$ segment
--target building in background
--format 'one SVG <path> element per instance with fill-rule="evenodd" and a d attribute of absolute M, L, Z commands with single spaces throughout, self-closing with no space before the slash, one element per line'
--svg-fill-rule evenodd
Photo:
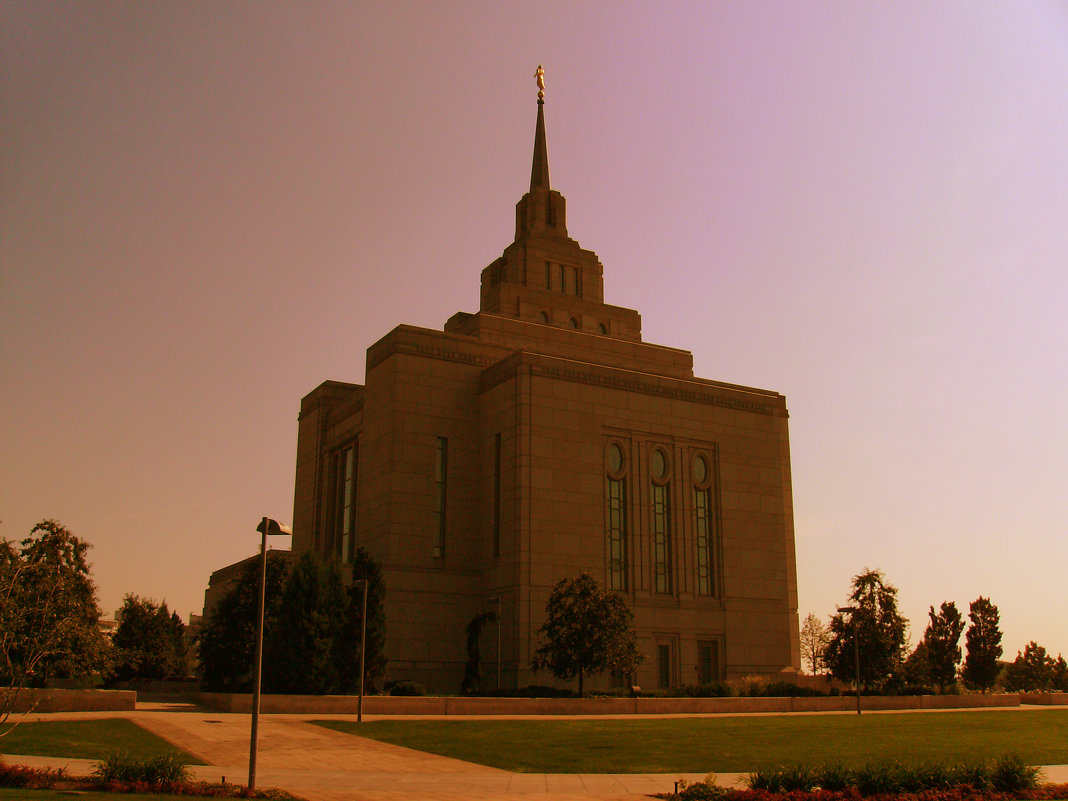
<path fill-rule="evenodd" d="M 529 663 L 551 587 L 588 569 L 603 585 L 625 594 L 636 611 L 635 625 L 646 659 L 635 680 L 647 689 L 757 674 L 793 674 L 800 668 L 787 408 L 782 394 L 695 377 L 689 351 L 642 342 L 639 312 L 604 303 L 603 268 L 596 255 L 567 236 L 565 198 L 550 187 L 543 96 L 539 94 L 530 188 L 516 206 L 515 240 L 481 274 L 480 310 L 452 315 L 442 331 L 399 325 L 367 350 L 365 384 L 326 381 L 301 400 L 297 454 L 293 548 L 349 563 L 356 548 L 365 547 L 383 566 L 389 678 L 415 680 L 436 691 L 459 691 L 466 657 L 466 627 L 475 615 L 500 608 L 503 686 L 551 683 L 551 676 L 532 674 Z M 485 668 L 497 663 L 496 636 L 491 626 L 481 648 Z"/>

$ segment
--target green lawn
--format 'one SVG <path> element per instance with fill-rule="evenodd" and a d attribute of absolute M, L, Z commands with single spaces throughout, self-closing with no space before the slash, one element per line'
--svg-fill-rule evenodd
<path fill-rule="evenodd" d="M 900 713 L 896 714 L 747 716 L 712 718 L 687 718 L 584 720 L 375 721 L 369 722 L 315 721 L 322 726 L 428 752 L 518 772 L 573 773 L 673 773 L 743 772 L 784 764 L 838 762 L 851 767 L 881 761 L 961 763 L 1014 752 L 1031 764 L 1068 764 L 1068 710 Z"/>
<path fill-rule="evenodd" d="M 203 764 L 203 762 L 126 719 L 106 719 L 33 722 L 24 722 L 0 740 L 0 753 L 90 759 L 100 759 L 115 751 L 127 753 L 136 758 L 150 758 L 166 754 L 175 754 L 185 757 L 190 764 Z"/>

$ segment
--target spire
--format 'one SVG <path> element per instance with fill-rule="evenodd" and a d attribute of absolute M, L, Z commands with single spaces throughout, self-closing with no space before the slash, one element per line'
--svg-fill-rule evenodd
<path fill-rule="evenodd" d="M 550 189 L 544 114 L 544 70 L 540 64 L 536 72 L 536 80 L 538 88 L 538 108 L 530 187 L 532 193 L 537 189 Z"/>

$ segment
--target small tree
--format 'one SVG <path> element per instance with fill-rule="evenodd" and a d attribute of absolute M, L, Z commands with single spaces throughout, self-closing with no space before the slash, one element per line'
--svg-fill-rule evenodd
<path fill-rule="evenodd" d="M 468 657 L 461 688 L 464 694 L 475 694 L 482 691 L 481 658 L 480 640 L 482 631 L 486 625 L 496 620 L 496 612 L 487 611 L 474 616 L 466 628 L 467 640 L 466 644 Z"/>
<path fill-rule="evenodd" d="M 813 675 L 819 675 L 826 670 L 825 654 L 830 640 L 830 633 L 825 625 L 813 614 L 809 612 L 800 631 L 800 648 L 802 657 L 808 664 Z"/>
<path fill-rule="evenodd" d="M 964 625 L 961 615 L 953 602 L 943 602 L 938 613 L 931 606 L 929 612 L 930 622 L 925 632 L 924 639 L 926 646 L 928 667 L 931 680 L 938 685 L 940 693 L 944 693 L 946 685 L 954 682 L 961 657 L 959 642 Z"/>
<path fill-rule="evenodd" d="M 109 677 L 121 681 L 136 679 L 179 679 L 185 676 L 186 647 L 184 641 L 185 626 L 179 617 L 168 610 L 166 603 L 158 604 L 151 600 L 128 594 L 119 613 L 119 624 L 113 637 L 114 661 Z"/>
<path fill-rule="evenodd" d="M 887 682 L 902 663 L 907 644 L 907 622 L 897 611 L 897 589 L 887 583 L 881 571 L 868 569 L 853 578 L 849 604 L 854 611 L 850 613 L 838 613 L 831 618 L 830 627 L 831 640 L 827 649 L 827 662 L 833 676 L 844 682 L 852 681 L 855 676 L 854 638 L 859 640 L 860 678 L 864 692 L 873 686 L 881 686 Z"/>
<path fill-rule="evenodd" d="M 961 676 L 969 686 L 985 692 L 993 686 L 999 671 L 998 661 L 1003 652 L 1001 644 L 1002 634 L 999 627 L 999 609 L 986 598 L 980 597 L 970 604 L 969 618 L 971 622 L 965 636 L 967 651 Z"/>
<path fill-rule="evenodd" d="M 632 626 L 633 612 L 624 596 L 614 592 L 603 592 L 597 582 L 587 571 L 577 578 L 560 580 L 552 590 L 546 606 L 546 620 L 538 632 L 540 641 L 531 659 L 531 665 L 536 670 L 547 668 L 559 679 L 568 680 L 578 676 L 579 696 L 584 696 L 584 676 L 615 669 L 631 676 L 644 657 L 638 652 L 636 636 Z"/>

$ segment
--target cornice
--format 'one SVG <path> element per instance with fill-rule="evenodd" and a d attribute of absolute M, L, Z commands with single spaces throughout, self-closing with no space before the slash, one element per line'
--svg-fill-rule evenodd
<path fill-rule="evenodd" d="M 728 390 L 678 378 L 633 372 L 611 367 L 583 363 L 520 352 L 483 371 L 480 377 L 479 392 L 483 393 L 508 380 L 522 374 L 689 402 L 722 407 L 738 411 L 782 417 L 788 416 L 783 396 L 769 392 L 764 401 L 751 394 L 747 397 L 738 397 L 742 390 Z"/>

